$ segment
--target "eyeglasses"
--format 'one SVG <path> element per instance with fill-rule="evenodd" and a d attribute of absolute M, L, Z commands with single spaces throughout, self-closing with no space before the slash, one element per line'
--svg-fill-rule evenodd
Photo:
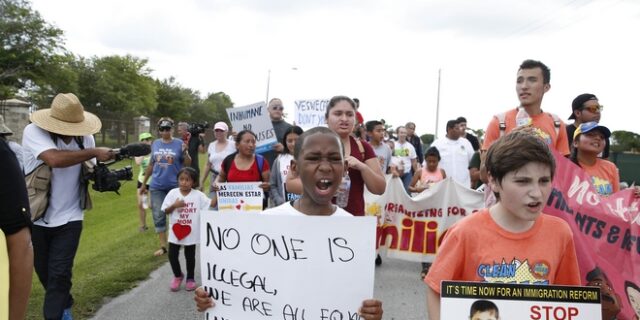
<path fill-rule="evenodd" d="M 582 108 L 585 110 L 587 110 L 592 113 L 597 113 L 602 112 L 602 111 L 604 107 L 603 105 L 589 105 L 591 106 L 586 106 Z"/>
<path fill-rule="evenodd" d="M 160 127 L 158 130 L 161 132 L 165 131 L 169 131 L 173 128 L 169 127 Z"/>
<path fill-rule="evenodd" d="M 285 108 L 281 105 L 275 105 L 271 108 L 274 110 L 282 110 Z"/>

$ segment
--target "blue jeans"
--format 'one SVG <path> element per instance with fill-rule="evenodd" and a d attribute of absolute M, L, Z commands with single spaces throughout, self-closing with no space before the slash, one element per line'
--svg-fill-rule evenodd
<path fill-rule="evenodd" d="M 79 243 L 82 227 L 82 221 L 72 221 L 64 225 L 50 228 L 34 225 L 32 229 L 32 240 L 34 252 L 34 267 L 38 277 L 45 290 L 43 313 L 45 319 L 61 319 L 63 310 L 69 308 L 73 305 L 73 298 L 70 292 L 72 284 L 72 267 Z"/>
<path fill-rule="evenodd" d="M 409 189 L 410 183 L 411 185 L 412 177 L 411 172 L 407 172 L 400 176 L 401 179 L 405 190 L 407 194 L 410 194 Z"/>
<path fill-rule="evenodd" d="M 156 233 L 165 232 L 166 230 L 166 214 L 160 209 L 166 196 L 170 190 L 150 189 L 152 215 L 156 232 Z"/>

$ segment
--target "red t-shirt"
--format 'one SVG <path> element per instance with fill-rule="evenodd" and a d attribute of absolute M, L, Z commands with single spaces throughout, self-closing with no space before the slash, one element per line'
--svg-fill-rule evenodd
<path fill-rule="evenodd" d="M 353 169 L 349 169 L 349 176 L 351 183 L 347 207 L 343 209 L 355 216 L 364 216 L 365 212 L 364 207 L 364 181 L 359 170 Z M 372 158 L 377 158 L 375 152 L 368 142 L 360 140 L 364 149 L 364 160 L 355 138 L 353 136 L 349 136 L 351 150 L 350 155 L 362 162 Z"/>
<path fill-rule="evenodd" d="M 251 182 L 262 181 L 261 173 L 258 168 L 256 157 L 254 155 L 254 160 L 250 168 L 246 170 L 242 170 L 238 169 L 236 165 L 235 160 L 231 161 L 231 166 L 227 175 L 227 182 Z M 268 162 L 264 158 L 262 172 L 270 170 Z"/>

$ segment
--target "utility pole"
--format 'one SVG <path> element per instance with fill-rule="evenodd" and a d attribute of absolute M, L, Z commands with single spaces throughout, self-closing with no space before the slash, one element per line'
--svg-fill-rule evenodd
<path fill-rule="evenodd" d="M 439 120 L 439 114 L 440 100 L 440 96 L 441 76 L 441 69 L 439 69 L 438 72 L 438 82 L 437 95 L 436 114 L 436 118 L 435 129 L 434 140 L 438 138 L 439 132 L 439 124 L 438 126 Z"/>

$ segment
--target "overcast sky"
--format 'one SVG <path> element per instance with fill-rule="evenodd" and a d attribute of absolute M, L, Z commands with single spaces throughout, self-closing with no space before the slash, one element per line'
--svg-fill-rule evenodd
<path fill-rule="evenodd" d="M 571 114 L 571 102 L 576 95 L 587 92 L 596 94 L 605 107 L 601 123 L 612 129 L 638 132 L 640 69 L 640 0 L 412 0 L 377 1 L 361 0 L 290 0 L 210 0 L 154 1 L 33 0 L 33 7 L 49 22 L 64 30 L 68 49 L 81 56 L 132 55 L 148 59 L 155 78 L 173 77 L 184 86 L 206 93 L 222 91 L 230 95 L 237 107 L 265 100 L 268 73 L 271 69 L 269 97 L 281 97 L 291 120 L 295 99 L 329 98 L 334 95 L 358 96 L 365 120 L 384 118 L 395 126 L 414 120 L 419 134 L 435 132 L 438 70 L 442 70 L 440 100 L 439 135 L 443 135 L 446 120 L 462 115 L 467 118 L 469 127 L 485 129 L 492 115 L 516 106 L 515 81 L 519 63 L 528 58 L 541 60 L 551 68 L 551 89 L 545 96 L 542 108 L 565 119 Z"/>

